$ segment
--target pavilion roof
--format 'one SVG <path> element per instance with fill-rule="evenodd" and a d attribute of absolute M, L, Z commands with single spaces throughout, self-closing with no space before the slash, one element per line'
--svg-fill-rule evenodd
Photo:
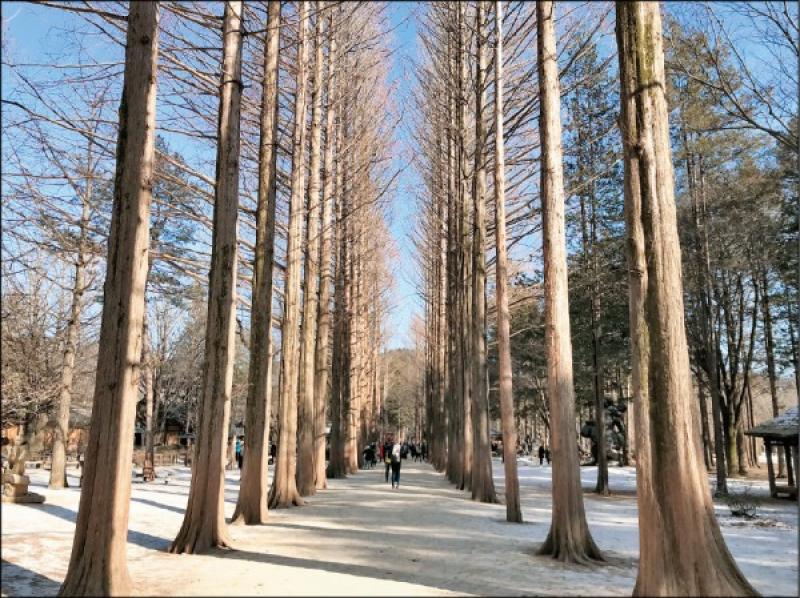
<path fill-rule="evenodd" d="M 800 420 L 798 407 L 793 407 L 774 418 L 761 423 L 745 432 L 745 434 L 764 438 L 770 440 L 798 440 L 798 427 L 800 424 Z"/>

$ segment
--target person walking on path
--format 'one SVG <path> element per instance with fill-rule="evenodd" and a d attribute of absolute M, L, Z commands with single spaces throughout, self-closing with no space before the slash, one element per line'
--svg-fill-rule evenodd
<path fill-rule="evenodd" d="M 538 458 L 539 456 L 540 465 L 543 465 L 544 458 L 545 456 L 545 449 L 543 445 L 540 445 L 538 451 Z"/>
<path fill-rule="evenodd" d="M 550 449 L 546 447 L 545 452 L 545 457 L 548 465 L 550 465 L 551 461 Z"/>
<path fill-rule="evenodd" d="M 423 440 L 421 447 L 421 455 L 422 461 L 427 461 L 428 459 L 428 450 L 427 443 Z"/>
<path fill-rule="evenodd" d="M 383 460 L 385 464 L 385 480 L 388 484 L 389 480 L 389 475 L 391 467 L 391 454 L 393 447 L 393 443 L 387 439 L 383 446 Z"/>
<path fill-rule="evenodd" d="M 242 437 L 237 437 L 235 447 L 235 455 L 238 467 L 241 471 L 243 462 L 243 441 Z"/>
<path fill-rule="evenodd" d="M 391 450 L 391 459 L 392 481 L 392 488 L 399 488 L 400 473 L 402 458 L 401 452 L 402 448 L 399 443 L 395 443 Z"/>

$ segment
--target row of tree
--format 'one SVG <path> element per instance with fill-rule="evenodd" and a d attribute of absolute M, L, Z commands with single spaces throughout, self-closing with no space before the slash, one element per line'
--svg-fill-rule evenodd
<path fill-rule="evenodd" d="M 474 499 L 495 500 L 489 460 L 481 450 L 488 435 L 488 383 L 495 380 L 505 454 L 507 519 L 521 522 L 515 453 L 518 428 L 512 401 L 511 374 L 530 378 L 532 367 L 543 399 L 535 408 L 548 427 L 553 459 L 553 512 L 550 533 L 540 551 L 574 563 L 604 560 L 586 526 L 576 450 L 576 390 L 589 398 L 596 431 L 599 493 L 608 493 L 606 450 L 607 393 L 633 401 L 642 554 L 636 593 L 753 593 L 728 553 L 714 517 L 705 472 L 713 464 L 710 446 L 716 442 L 717 490 L 724 491 L 725 476 L 743 465 L 746 448 L 742 433 L 746 414 L 753 412 L 751 390 L 759 311 L 763 308 L 763 343 L 774 408 L 777 414 L 775 353 L 769 299 L 785 298 L 788 311 L 793 307 L 796 274 L 787 265 L 797 258 L 786 241 L 796 237 L 796 217 L 787 205 L 797 198 L 785 178 L 797 172 L 796 161 L 780 161 L 780 154 L 797 150 L 797 131 L 790 121 L 759 120 L 759 99 L 736 85 L 724 47 L 670 18 L 666 61 L 658 3 L 616 3 L 618 70 L 597 55 L 597 28 L 574 25 L 568 15 L 559 22 L 568 50 L 557 53 L 553 3 L 537 1 L 535 9 L 511 3 L 504 19 L 501 5 L 444 3 L 431 7 L 423 39 L 427 56 L 420 73 L 419 143 L 424 191 L 419 203 L 427 228 L 416 238 L 425 302 L 425 399 L 433 462 L 460 488 L 471 488 Z M 532 328 L 545 332 L 516 367 L 510 358 L 508 249 L 530 231 L 505 235 L 518 219 L 506 214 L 505 189 L 511 205 L 531 217 L 529 193 L 540 193 L 544 278 L 532 304 L 515 310 L 532 312 L 517 332 Z M 486 320 L 488 297 L 485 273 L 487 168 L 493 155 L 495 282 L 493 327 Z M 705 191 L 700 192 L 697 156 L 687 157 L 685 119 L 693 119 L 689 136 L 709 138 L 705 147 L 695 143 L 689 150 L 724 154 L 714 166 L 705 162 Z M 536 97 L 524 96 L 532 83 L 521 72 L 531 23 L 536 24 Z M 710 250 L 708 197 L 712 170 L 720 186 L 714 250 Z M 506 182 L 505 144 L 519 152 L 507 170 L 516 180 Z M 783 341 L 795 352 L 791 317 L 786 315 Z M 531 104 L 538 104 L 538 129 L 523 120 Z M 564 101 L 567 109 L 566 156 L 562 150 L 561 114 Z M 493 76 L 487 78 L 486 46 L 494 45 Z M 497 343 L 487 374 L 486 338 Z M 573 341 L 578 347 L 579 379 L 573 380 Z M 706 48 L 701 60 L 689 61 L 681 53 Z M 776 23 L 793 23 L 789 12 L 772 14 Z M 755 88 L 757 79 L 746 70 L 744 87 Z M 539 185 L 532 182 L 531 162 L 538 162 Z M 726 133 L 744 121 L 749 133 Z M 681 167 L 676 180 L 672 159 L 673 147 Z M 609 91 L 615 74 L 620 79 L 619 93 Z M 707 388 L 714 401 L 710 414 L 704 398 Z M 675 106 L 674 127 L 669 126 L 668 106 Z M 511 71 L 513 84 L 503 83 L 505 69 Z M 486 92 L 494 92 L 493 107 L 487 106 Z M 744 183 L 748 196 L 732 192 Z M 728 152 L 716 141 L 729 137 Z M 681 259 L 687 266 L 686 284 L 682 278 Z M 695 394 L 692 387 L 692 370 L 698 374 Z M 774 152 L 764 134 L 778 142 Z M 539 366 L 537 349 L 547 357 Z M 689 561 L 707 563 L 698 570 Z M 567 198 L 574 208 L 565 215 Z"/>
<path fill-rule="evenodd" d="M 107 113 L 77 120 L 31 81 L 30 90 L 21 85 L 8 105 L 20 115 L 16 133 L 29 136 L 37 124 L 62 133 L 61 139 L 38 135 L 50 168 L 82 139 L 86 147 L 84 165 L 65 163 L 53 190 L 43 191 L 29 156 L 18 155 L 11 206 L 21 221 L 34 210 L 34 224 L 53 233 L 42 243 L 29 226 L 21 228 L 3 249 L 25 266 L 26 249 L 43 250 L 75 262 L 72 304 L 66 329 L 59 400 L 39 403 L 56 418 L 51 486 L 63 486 L 75 358 L 86 308 L 87 275 L 102 266 L 103 243 L 108 245 L 92 409 L 81 499 L 70 566 L 61 593 L 128 594 L 131 587 L 125 560 L 133 428 L 141 395 L 145 428 L 145 480 L 153 478 L 156 407 L 163 423 L 172 399 L 192 409 L 196 439 L 189 499 L 183 525 L 169 550 L 192 553 L 231 544 L 224 515 L 224 481 L 237 350 L 245 347 L 249 355 L 244 388 L 246 455 L 234 523 L 264 524 L 268 508 L 299 505 L 328 479 L 358 470 L 363 444 L 376 436 L 385 382 L 381 352 L 391 277 L 391 246 L 383 214 L 393 179 L 388 174 L 392 122 L 383 56 L 382 6 L 315 2 L 247 4 L 227 0 L 222 17 L 182 3 L 131 3 L 126 13 L 60 3 L 56 7 L 78 12 L 107 39 L 123 42 L 122 87 L 115 88 L 114 75 L 88 59 L 74 86 L 105 79 L 104 109 L 119 88 L 119 127 L 94 125 L 110 121 Z M 193 312 L 183 333 L 175 340 L 161 298 L 203 306 L 198 285 L 208 284 L 205 317 Z M 214 176 L 204 174 L 210 161 L 198 158 L 193 165 L 169 152 L 158 131 L 202 145 L 215 150 Z M 270 489 L 267 468 L 271 419 L 276 421 L 279 449 Z M 201 357 L 188 325 L 198 325 L 205 330 Z M 168 366 L 192 351 L 180 361 L 189 368 L 200 366 L 201 378 Z M 32 208 L 25 200 L 38 191 L 48 202 Z M 330 462 L 326 465 L 326 436 L 330 420 Z M 216 123 L 203 110 L 215 101 Z M 236 314 L 239 303 L 250 308 L 244 319 Z M 156 120 L 156 98 L 167 107 Z M 273 354 L 279 355 L 279 369 L 273 377 Z M 99 171 L 114 163 L 113 178 Z M 280 327 L 280 344 L 272 340 L 275 325 Z M 87 108 L 73 97 L 76 114 Z M 74 183 L 70 197 L 63 182 Z M 160 300 L 145 302 L 154 292 Z"/>

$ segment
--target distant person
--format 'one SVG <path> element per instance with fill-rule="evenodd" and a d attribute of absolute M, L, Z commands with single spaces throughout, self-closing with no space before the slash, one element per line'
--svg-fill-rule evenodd
<path fill-rule="evenodd" d="M 392 447 L 390 456 L 390 460 L 392 475 L 392 488 L 399 488 L 400 473 L 402 458 L 402 448 L 399 443 L 395 443 Z"/>
<path fill-rule="evenodd" d="M 393 444 L 389 439 L 383 444 L 383 458 L 385 465 L 385 480 L 388 484 L 389 480 L 389 475 L 391 467 L 391 456 Z"/>
<path fill-rule="evenodd" d="M 421 457 L 422 461 L 427 461 L 428 459 L 428 449 L 427 444 L 424 440 L 421 445 Z"/>
<path fill-rule="evenodd" d="M 545 456 L 545 449 L 543 445 L 540 445 L 538 450 L 539 462 L 540 460 L 540 465 L 543 465 L 544 460 Z"/>
<path fill-rule="evenodd" d="M 417 460 L 417 449 L 416 444 L 412 442 L 409 447 L 409 448 L 411 455 L 412 460 L 415 461 Z"/>
<path fill-rule="evenodd" d="M 550 450 L 551 449 L 547 448 L 545 450 L 545 456 L 548 466 L 551 462 L 551 455 Z"/>
<path fill-rule="evenodd" d="M 270 450 L 270 456 L 273 462 L 275 461 L 277 453 L 277 443 L 271 443 Z"/>
<path fill-rule="evenodd" d="M 235 447 L 235 454 L 237 463 L 240 470 L 242 469 L 243 461 L 243 441 L 242 437 L 237 437 Z"/>
<path fill-rule="evenodd" d="M 373 445 L 369 444 L 363 451 L 364 462 L 365 468 L 369 469 L 373 466 L 375 461 L 375 457 Z"/>

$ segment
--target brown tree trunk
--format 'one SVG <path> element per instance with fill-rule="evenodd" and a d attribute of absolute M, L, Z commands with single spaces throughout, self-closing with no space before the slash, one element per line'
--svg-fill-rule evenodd
<path fill-rule="evenodd" d="M 553 482 L 553 503 L 551 528 L 540 552 L 562 561 L 584 563 L 603 559 L 590 534 L 585 516 L 576 442 L 575 423 L 575 404 L 572 370 L 572 354 L 568 302 L 566 247 L 564 227 L 564 198 L 561 138 L 560 95 L 554 25 L 554 8 L 552 2 L 539 0 L 536 5 L 538 34 L 537 38 L 540 109 L 539 127 L 542 146 L 541 178 L 544 268 L 545 331 L 547 356 L 547 385 L 552 434 Z"/>
<path fill-rule="evenodd" d="M 316 421 L 314 393 L 315 389 L 315 350 L 317 335 L 319 265 L 321 204 L 320 165 L 320 151 L 322 139 L 321 118 L 322 109 L 323 39 L 325 18 L 322 11 L 325 2 L 318 0 L 315 6 L 317 15 L 315 30 L 315 55 L 313 75 L 311 133 L 309 168 L 308 207 L 305 248 L 302 333 L 298 401 L 298 415 L 297 488 L 301 496 L 313 495 L 316 491 L 315 479 L 314 442 Z"/>
<path fill-rule="evenodd" d="M 284 302 L 284 315 L 282 323 L 281 360 L 282 382 L 280 394 L 280 436 L 274 478 L 269 498 L 269 508 L 300 506 L 304 503 L 297 490 L 296 481 L 297 455 L 297 398 L 300 350 L 298 323 L 300 308 L 301 243 L 304 211 L 305 167 L 304 155 L 306 132 L 306 89 L 308 54 L 307 32 L 309 16 L 307 2 L 301 2 L 299 12 L 299 34 L 296 73 L 296 93 L 294 111 L 293 147 L 291 177 Z"/>
<path fill-rule="evenodd" d="M 120 106 L 115 185 L 100 335 L 101 352 L 98 357 L 93 405 L 83 472 L 83 481 L 70 562 L 59 595 L 131 595 L 132 589 L 126 559 L 133 435 L 138 387 L 145 280 L 148 262 L 149 223 L 154 157 L 157 59 L 158 51 L 158 3 L 133 3 L 129 6 L 123 89 Z"/>
<path fill-rule="evenodd" d="M 768 281 L 766 269 L 762 269 L 761 276 L 761 289 L 763 294 L 763 298 L 761 304 L 764 329 L 765 348 L 767 360 L 767 365 L 771 402 L 773 417 L 779 416 L 779 408 L 777 392 L 777 380 L 774 355 L 774 342 L 772 328 L 772 322 Z M 785 470 L 786 456 L 784 450 L 779 446 L 777 450 L 778 456 L 778 468 L 777 477 L 781 478 L 786 476 Z"/>
<path fill-rule="evenodd" d="M 637 407 L 637 493 L 639 504 L 640 560 L 634 595 L 725 595 L 754 594 L 753 589 L 742 576 L 725 545 L 717 523 L 700 454 L 700 441 L 692 426 L 697 403 L 692 400 L 688 355 L 683 318 L 680 248 L 677 232 L 673 174 L 670 150 L 659 6 L 654 2 L 617 2 L 617 36 L 620 64 L 623 135 L 625 143 L 626 183 L 634 176 L 640 182 L 638 195 L 626 184 L 626 207 L 630 247 L 635 246 L 631 268 L 646 263 L 646 276 L 641 287 L 632 285 L 631 330 L 634 341 L 634 376 L 642 385 Z M 633 305 L 642 305 L 641 319 L 634 312 Z"/>
<path fill-rule="evenodd" d="M 86 187 L 82 200 L 82 213 L 80 223 L 79 244 L 75 267 L 75 276 L 72 291 L 72 300 L 70 318 L 67 324 L 57 416 L 55 421 L 49 489 L 61 489 L 68 486 L 66 474 L 66 452 L 69 433 L 69 421 L 75 360 L 80 329 L 81 304 L 85 288 L 84 276 L 88 255 L 87 239 L 90 220 L 90 204 L 92 200 L 93 178 L 90 174 L 92 170 L 92 147 L 90 142 L 87 148 L 87 170 Z"/>
<path fill-rule="evenodd" d="M 151 352 L 147 308 L 147 303 L 145 299 L 145 307 L 143 317 L 142 346 L 142 372 L 144 379 L 145 410 L 144 455 L 142 476 L 145 483 L 155 480 L 154 457 L 153 426 L 154 394 L 154 387 L 153 364 Z M 150 270 L 148 266 L 148 276 Z"/>
<path fill-rule="evenodd" d="M 704 208 L 700 209 L 698 196 L 703 189 L 698 189 L 695 160 L 696 156 L 690 152 L 688 134 L 684 125 L 682 132 L 684 150 L 687 154 L 686 165 L 688 188 L 692 203 L 692 211 L 695 233 L 695 246 L 694 251 L 698 276 L 700 280 L 699 286 L 700 314 L 700 330 L 704 345 L 704 361 L 703 368 L 706 373 L 712 406 L 712 423 L 714 434 L 714 447 L 716 482 L 716 495 L 727 495 L 727 475 L 724 438 L 722 423 L 722 403 L 718 370 L 718 356 L 711 307 L 712 291 L 706 215 Z M 698 384 L 703 384 L 702 379 L 698 379 Z"/>
<path fill-rule="evenodd" d="M 327 60 L 328 65 L 327 88 L 326 141 L 323 171 L 323 198 L 322 237 L 320 255 L 320 288 L 317 341 L 315 351 L 315 386 L 314 390 L 315 412 L 314 460 L 315 464 L 314 482 L 317 489 L 327 489 L 326 470 L 326 436 L 329 366 L 329 341 L 331 326 L 331 262 L 333 241 L 334 175 L 334 149 L 336 145 L 336 106 L 334 101 L 336 57 L 336 41 L 333 30 L 333 15 L 329 20 L 328 40 L 329 48 Z"/>
<path fill-rule="evenodd" d="M 468 52 L 469 42 L 466 18 L 466 3 L 458 3 L 458 52 L 457 56 L 458 72 L 458 123 L 459 131 L 458 144 L 459 158 L 457 167 L 459 200 L 458 211 L 460 224 L 459 233 L 459 263 L 457 285 L 460 298 L 459 322 L 457 333 L 461 354 L 459 371 L 460 383 L 460 391 L 458 397 L 461 414 L 459 432 L 462 442 L 460 477 L 457 486 L 459 490 L 470 490 L 472 486 L 473 439 L 471 396 L 471 382 L 474 366 L 469 331 L 472 326 L 472 314 L 470 277 L 471 273 L 471 242 L 469 213 L 467 207 L 469 193 L 467 172 L 468 168 L 467 125 L 466 119 L 467 89 L 469 75 Z"/>
<path fill-rule="evenodd" d="M 712 458 L 710 434 L 708 420 L 706 397 L 701 380 L 697 380 L 698 399 L 700 412 L 703 446 L 703 452 L 704 462 L 707 470 L 711 472 L 712 464 Z"/>
<path fill-rule="evenodd" d="M 505 203 L 505 168 L 503 122 L 504 115 L 503 100 L 503 53 L 502 4 L 501 0 L 495 0 L 495 57 L 494 64 L 495 86 L 495 104 L 494 108 L 495 124 L 495 177 L 494 184 L 496 211 L 496 294 L 499 396 L 504 459 L 506 515 L 507 521 L 520 523 L 523 521 L 521 512 L 516 453 L 517 439 L 517 432 L 514 420 L 514 411 L 512 387 L 512 371 L 510 347 L 510 316 L 508 304 L 508 286 Z"/>
<path fill-rule="evenodd" d="M 210 272 L 203 380 L 189 499 L 182 527 L 169 549 L 173 553 L 201 553 L 213 547 L 231 546 L 224 510 L 224 491 L 226 456 L 235 351 L 235 321 L 237 266 L 237 235 L 241 97 L 242 1 L 227 1 L 224 8 L 222 77 L 218 125 L 217 176 L 215 191 L 212 253 Z"/>
<path fill-rule="evenodd" d="M 258 198 L 256 213 L 256 240 L 253 273 L 249 375 L 245 417 L 246 443 L 246 457 L 243 462 L 238 500 L 232 522 L 253 525 L 266 523 L 268 516 L 268 495 L 269 431 L 272 389 L 272 311 L 274 243 L 275 239 L 278 112 L 278 59 L 281 23 L 280 0 L 271 0 L 268 7 L 260 124 Z"/>
<path fill-rule="evenodd" d="M 345 283 L 347 240 L 345 225 L 346 204 L 347 198 L 343 184 L 342 139 L 344 132 L 340 125 L 337 129 L 336 142 L 336 175 L 335 179 L 336 201 L 335 229 L 337 246 L 334 273 L 334 295 L 333 342 L 331 364 L 331 396 L 330 407 L 331 413 L 330 456 L 326 474 L 327 478 L 342 478 L 346 476 L 345 455 L 345 433 L 346 403 L 344 399 L 345 379 L 344 373 L 346 360 L 345 349 L 345 314 L 346 310 Z"/>
<path fill-rule="evenodd" d="M 472 499 L 490 503 L 497 502 L 493 480 L 489 431 L 487 370 L 486 361 L 485 315 L 486 271 L 485 259 L 486 207 L 485 137 L 483 119 L 485 101 L 486 43 L 486 11 L 483 0 L 479 0 L 476 10 L 476 47 L 478 59 L 475 84 L 475 148 L 473 182 L 473 200 L 472 291 L 472 316 L 470 329 L 473 362 L 471 385 L 471 402 L 474 445 L 472 475 Z"/>

